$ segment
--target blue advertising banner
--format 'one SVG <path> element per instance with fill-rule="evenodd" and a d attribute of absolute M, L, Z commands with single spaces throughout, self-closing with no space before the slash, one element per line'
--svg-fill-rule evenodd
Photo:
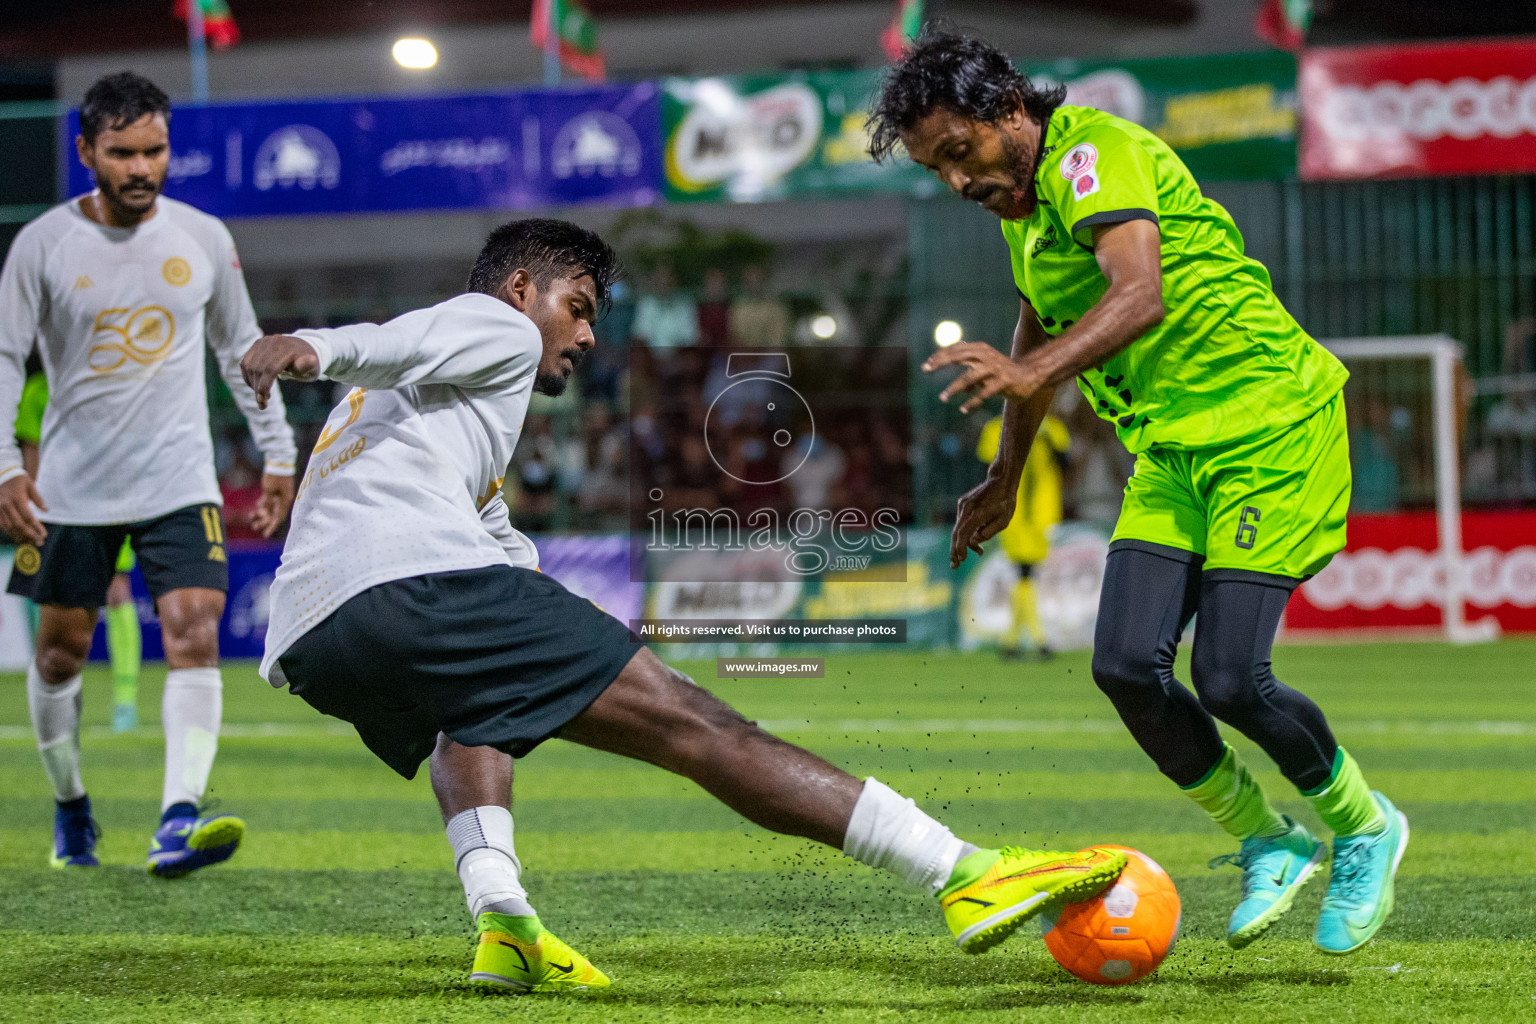
<path fill-rule="evenodd" d="M 173 153 L 166 193 L 218 217 L 321 214 L 463 208 L 519 209 L 588 202 L 635 206 L 656 201 L 661 193 L 660 98 L 655 83 L 566 90 L 381 100 L 342 100 L 216 105 L 175 109 L 170 126 Z M 73 153 L 79 111 L 72 110 L 63 125 L 69 196 L 87 192 L 94 184 Z"/>
<path fill-rule="evenodd" d="M 629 582 L 628 539 L 624 534 L 533 537 L 540 552 L 540 568 L 574 593 L 587 598 L 622 621 L 638 618 L 643 606 L 643 584 Z M 227 546 L 230 581 L 226 611 L 220 624 L 219 649 L 222 658 L 260 658 L 263 654 L 269 615 L 268 592 L 280 560 L 281 546 L 275 543 L 231 542 Z M 159 623 L 141 573 L 135 570 L 130 577 L 143 635 L 143 656 L 146 661 L 164 657 Z M 94 660 L 106 660 L 107 654 L 104 624 L 97 625 L 90 657 Z"/>

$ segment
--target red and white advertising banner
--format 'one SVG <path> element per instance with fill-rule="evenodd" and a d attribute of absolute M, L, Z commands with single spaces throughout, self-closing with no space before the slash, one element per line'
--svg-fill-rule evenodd
<path fill-rule="evenodd" d="M 1438 552 L 1436 517 L 1433 512 L 1350 516 L 1348 524 L 1348 545 L 1325 570 L 1299 588 L 1286 610 L 1287 629 L 1336 630 L 1437 628 L 1442 624 L 1441 603 L 1445 588 L 1444 563 Z M 1516 512 L 1465 512 L 1462 518 L 1463 545 L 1462 574 L 1466 621 L 1471 623 L 1492 615 L 1506 632 L 1536 632 L 1536 511 Z"/>
<path fill-rule="evenodd" d="M 1303 126 L 1299 166 L 1303 179 L 1321 179 L 1536 171 L 1536 39 L 1504 41 L 1307 49 L 1299 60 L 1299 89 Z"/>

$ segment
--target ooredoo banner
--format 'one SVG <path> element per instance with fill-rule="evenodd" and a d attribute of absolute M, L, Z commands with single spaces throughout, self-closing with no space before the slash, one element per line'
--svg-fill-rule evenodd
<path fill-rule="evenodd" d="M 1433 628 L 1440 626 L 1445 566 L 1438 549 L 1436 515 L 1427 512 L 1350 516 L 1348 545 L 1327 568 L 1300 588 L 1287 607 L 1286 626 L 1291 629 L 1334 630 Z M 1505 631 L 1536 631 L 1536 511 L 1466 512 L 1462 516 L 1463 554 L 1461 566 L 1467 620 L 1475 621 L 1491 614 Z"/>
<path fill-rule="evenodd" d="M 1310 49 L 1302 54 L 1299 78 L 1303 123 L 1300 169 L 1304 179 L 1522 172 L 1536 170 L 1536 38 L 1507 41 Z"/>

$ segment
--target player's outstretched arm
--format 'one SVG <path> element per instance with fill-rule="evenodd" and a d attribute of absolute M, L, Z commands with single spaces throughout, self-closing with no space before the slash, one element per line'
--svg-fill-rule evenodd
<path fill-rule="evenodd" d="M 433 307 L 408 312 L 384 324 L 355 324 L 337 328 L 300 330 L 296 337 L 311 344 L 320 359 L 319 372 L 329 379 L 373 391 L 421 385 L 445 384 L 468 389 L 498 389 L 531 385 L 544 345 L 538 328 L 510 304 L 489 295 L 467 293 Z"/>
<path fill-rule="evenodd" d="M 310 381 L 318 379 L 321 371 L 320 359 L 313 346 L 301 338 L 285 335 L 268 335 L 257 340 L 241 359 L 240 369 L 243 380 L 254 393 L 259 408 L 265 410 L 271 397 L 272 385 L 280 378 Z"/>
<path fill-rule="evenodd" d="M 1023 468 L 1035 435 L 1054 396 L 1054 387 L 1045 387 L 1025 401 L 1006 400 L 997 455 L 989 467 L 986 480 L 960 498 L 951 543 L 951 567 L 958 567 L 971 551 L 983 554 L 981 544 L 1001 531 L 1012 518 Z M 1013 337 L 1012 359 L 1017 362 L 1048 340 L 1031 305 L 1021 298 L 1020 314 Z"/>
<path fill-rule="evenodd" d="M 984 343 L 961 343 L 937 352 L 922 365 L 928 373 L 953 364 L 964 367 L 964 371 L 940 396 L 945 402 L 955 395 L 970 394 L 960 411 L 973 412 L 987 399 L 1000 393 L 1012 400 L 1024 401 L 1042 389 L 1068 380 L 1116 355 L 1163 319 L 1160 234 L 1156 224 L 1146 220 L 1134 220 L 1094 227 L 1095 257 L 1109 285 L 1103 296 L 1074 326 L 1017 362 Z"/>

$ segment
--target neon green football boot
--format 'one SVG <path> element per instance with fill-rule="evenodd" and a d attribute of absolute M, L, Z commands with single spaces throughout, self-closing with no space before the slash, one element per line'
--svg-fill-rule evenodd
<path fill-rule="evenodd" d="M 513 916 L 484 911 L 477 920 L 479 939 L 471 976 L 471 984 L 485 989 L 518 993 L 541 991 L 571 990 L 609 986 L 610 980 L 589 961 L 543 927 L 538 916 Z"/>
<path fill-rule="evenodd" d="M 1117 878 L 1127 862 L 1122 852 L 1093 848 L 1077 852 L 1049 852 L 1009 847 L 978 850 L 959 860 L 946 886 L 938 894 L 948 925 L 963 953 L 982 954 L 1011 935 L 1021 924 L 1045 910 L 1068 903 L 1086 900 L 1104 890 Z"/>

